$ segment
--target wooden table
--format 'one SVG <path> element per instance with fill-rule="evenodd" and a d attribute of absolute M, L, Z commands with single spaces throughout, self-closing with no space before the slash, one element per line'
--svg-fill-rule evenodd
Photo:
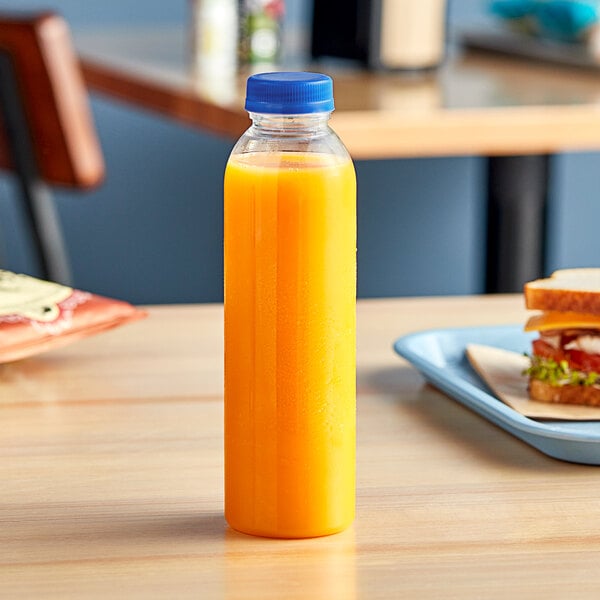
<path fill-rule="evenodd" d="M 356 160 L 459 155 L 481 155 L 492 156 L 553 153 L 570 149 L 600 149 L 600 83 L 597 73 L 536 64 L 474 52 L 463 53 L 456 48 L 439 71 L 419 76 L 396 73 L 374 73 L 338 63 L 325 62 L 315 65 L 293 61 L 290 68 L 316 68 L 334 76 L 336 109 L 330 121 Z M 183 28 L 153 26 L 76 32 L 75 39 L 85 78 L 91 89 L 235 140 L 250 124 L 243 106 L 246 72 L 235 78 L 204 78 L 192 72 L 186 33 Z"/>
<path fill-rule="evenodd" d="M 222 307 L 215 305 L 150 307 L 150 318 L 38 357 L 0 367 L 0 598 L 157 598 L 250 599 L 507 598 L 597 598 L 600 590 L 599 556 L 600 480 L 598 468 L 556 461 L 527 446 L 424 383 L 420 375 L 391 351 L 394 338 L 421 328 L 522 322 L 525 315 L 521 296 L 492 296 L 360 301 L 358 307 L 358 471 L 357 520 L 347 532 L 322 539 L 287 541 L 253 538 L 231 531 L 223 520 L 222 391 Z"/>
<path fill-rule="evenodd" d="M 524 282 L 543 275 L 545 258 L 545 220 L 550 154 L 571 149 L 600 149 L 600 83 L 596 73 L 530 63 L 473 52 L 464 53 L 454 48 L 440 71 L 419 77 L 393 73 L 371 73 L 352 67 L 321 63 L 312 66 L 303 61 L 291 61 L 292 69 L 314 69 L 331 74 L 335 80 L 336 109 L 331 122 L 356 160 L 458 155 L 482 155 L 488 157 L 487 182 L 487 292 L 520 291 Z M 191 72 L 186 32 L 182 27 L 153 27 L 80 33 L 76 38 L 85 78 L 91 89 L 209 131 L 228 136 L 233 142 L 250 124 L 243 108 L 245 74 L 233 78 L 206 79 Z"/>

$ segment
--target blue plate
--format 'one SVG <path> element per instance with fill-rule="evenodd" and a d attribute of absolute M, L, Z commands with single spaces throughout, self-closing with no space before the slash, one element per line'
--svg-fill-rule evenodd
<path fill-rule="evenodd" d="M 524 333 L 521 325 L 471 328 L 460 328 L 429 330 L 407 335 L 396 340 L 394 347 L 395 351 L 414 365 L 428 381 L 452 397 L 505 430 L 549 456 L 566 461 L 595 465 L 600 464 L 600 421 L 543 421 L 527 418 L 497 399 L 472 368 L 465 354 L 466 346 L 471 343 L 488 345 L 521 353 L 530 351 L 531 341 L 535 335 Z"/>

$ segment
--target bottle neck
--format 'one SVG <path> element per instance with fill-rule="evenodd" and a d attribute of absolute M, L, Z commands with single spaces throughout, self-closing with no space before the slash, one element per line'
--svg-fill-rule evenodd
<path fill-rule="evenodd" d="M 324 134 L 329 131 L 328 123 L 331 113 L 327 112 L 289 115 L 258 113 L 250 112 L 249 115 L 252 121 L 252 127 L 257 134 L 285 136 L 300 136 Z"/>

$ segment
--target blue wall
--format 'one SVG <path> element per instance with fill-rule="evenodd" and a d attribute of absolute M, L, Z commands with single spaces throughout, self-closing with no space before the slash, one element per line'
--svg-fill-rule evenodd
<path fill-rule="evenodd" d="M 100 190 L 83 195 L 60 191 L 55 194 L 72 256 L 76 287 L 141 303 L 219 301 L 222 296 L 222 174 L 232 142 L 191 129 L 144 111 L 134 110 L 125 105 L 94 97 L 92 106 L 107 165 L 107 180 Z M 480 293 L 483 289 L 484 160 L 477 157 L 358 162 L 358 295 L 369 296 Z M 599 249 L 591 217 L 582 228 L 576 221 L 577 207 L 586 205 L 594 186 L 595 154 L 557 156 L 549 227 L 553 235 L 548 269 L 560 266 L 592 264 Z M 0 9 L 50 7 L 64 14 L 73 29 L 126 24 L 183 23 L 186 17 L 187 1 L 113 0 L 98 2 L 75 0 L 54 0 L 44 4 L 31 0 L 0 1 Z M 0 254 L 7 269 L 35 273 L 26 247 L 18 235 L 18 218 L 13 209 L 14 191 L 11 177 L 0 178 Z M 456 0 L 451 6 L 451 20 L 456 23 L 479 18 L 483 13 L 481 1 Z M 288 19 L 305 20 L 307 11 L 301 0 L 288 0 Z"/>

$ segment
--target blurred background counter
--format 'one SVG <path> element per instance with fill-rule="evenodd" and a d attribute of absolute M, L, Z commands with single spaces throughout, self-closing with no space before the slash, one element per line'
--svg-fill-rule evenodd
<path fill-rule="evenodd" d="M 75 201 L 64 191 L 56 195 L 72 257 L 75 286 L 141 303 L 220 301 L 222 297 L 222 174 L 233 139 L 195 129 L 152 112 L 136 109 L 103 96 L 93 96 L 93 109 L 107 164 L 107 180 L 102 188 Z M 358 292 L 361 297 L 481 293 L 485 288 L 485 189 L 486 167 L 480 146 L 470 146 L 472 139 L 485 137 L 483 131 L 454 129 L 448 121 L 448 136 L 458 136 L 460 143 L 432 149 L 426 136 L 406 140 L 407 152 L 365 156 L 355 152 L 359 189 Z M 546 272 L 563 266 L 593 264 L 600 247 L 594 225 L 600 208 L 591 201 L 596 186 L 597 152 L 564 152 L 552 158 L 552 176 L 549 186 Z M 166 35 L 149 42 L 148 53 L 160 53 L 172 34 L 186 26 L 189 8 L 185 0 L 175 3 L 119 1 L 84 6 L 74 0 L 56 0 L 51 7 L 65 15 L 77 39 L 93 48 L 95 31 L 102 29 L 127 38 L 127 31 L 162 28 Z M 467 64 L 469 74 L 456 89 L 445 75 L 398 80 L 394 78 L 384 91 L 364 85 L 362 93 L 384 107 L 386 102 L 397 106 L 399 90 L 407 102 L 406 111 L 422 111 L 422 119 L 435 119 L 435 107 L 444 102 L 469 110 L 469 98 L 478 95 L 486 84 L 486 71 L 473 59 Z M 494 95 L 493 102 L 500 105 L 535 104 L 538 98 L 551 105 L 573 104 L 575 108 L 564 118 L 577 119 L 577 103 L 600 101 L 600 85 L 593 74 L 581 75 L 572 85 L 560 85 L 569 75 L 546 66 L 544 85 L 527 98 L 509 96 L 520 92 L 519 79 L 528 76 L 517 64 L 505 72 L 512 85 L 489 87 L 485 93 Z M 18 235 L 18 215 L 11 214 L 9 199 L 14 183 L 9 175 L 1 179 L 0 214 L 2 229 L 0 252 L 11 270 L 32 270 L 27 251 Z M 486 2 L 456 0 L 449 5 L 450 29 L 482 20 Z M 306 28 L 310 13 L 303 0 L 288 0 L 285 20 Z M 39 3 L 28 0 L 0 3 L 1 8 L 40 8 Z M 527 152 L 527 129 L 537 125 L 523 110 L 523 152 Z M 171 78 L 168 61 L 180 61 L 180 57 L 159 54 L 167 62 L 157 75 Z M 577 148 L 594 148 L 583 134 Z M 548 131 L 548 152 L 553 151 L 552 137 L 558 132 Z M 339 130 L 345 140 L 343 122 L 344 114 L 339 113 Z M 341 88 L 348 83 L 340 76 L 335 85 Z M 496 127 L 501 130 L 503 116 L 499 113 Z M 365 122 L 365 138 L 368 142 L 369 122 Z M 588 139 L 599 137 L 590 129 Z M 211 130 L 220 130 L 216 120 Z"/>

